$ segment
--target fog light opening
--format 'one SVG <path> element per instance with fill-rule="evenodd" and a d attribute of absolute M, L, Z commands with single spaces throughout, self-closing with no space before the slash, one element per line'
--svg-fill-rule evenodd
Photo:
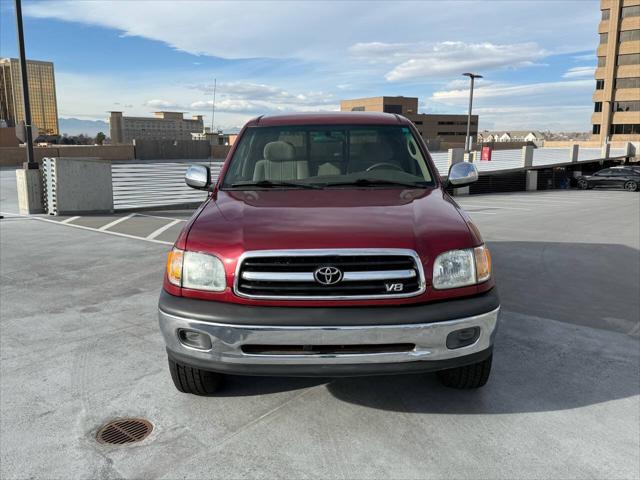
<path fill-rule="evenodd" d="M 471 327 L 452 332 L 448 335 L 446 341 L 446 345 L 448 349 L 455 349 L 460 348 L 471 345 L 477 341 L 480 335 L 480 327 Z"/>
<path fill-rule="evenodd" d="M 199 332 L 192 330 L 182 329 L 178 329 L 178 337 L 181 343 L 187 347 L 196 349 L 201 350 L 210 350 L 212 347 L 211 339 L 207 334 Z"/>

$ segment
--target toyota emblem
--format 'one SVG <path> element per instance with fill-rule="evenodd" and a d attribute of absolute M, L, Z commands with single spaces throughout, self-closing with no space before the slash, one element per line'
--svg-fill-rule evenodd
<path fill-rule="evenodd" d="M 327 286 L 336 284 L 342 280 L 343 274 L 341 270 L 335 267 L 329 266 L 324 266 L 317 269 L 314 273 L 314 277 L 317 283 Z"/>

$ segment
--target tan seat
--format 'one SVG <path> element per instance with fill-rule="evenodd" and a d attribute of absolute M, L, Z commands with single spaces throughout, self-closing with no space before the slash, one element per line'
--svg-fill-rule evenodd
<path fill-rule="evenodd" d="M 279 181 L 287 181 L 309 178 L 309 171 L 307 162 L 303 160 L 295 160 L 295 147 L 288 142 L 282 141 L 274 141 L 266 144 L 263 151 L 263 159 L 257 162 L 255 166 L 253 178 L 254 181 L 268 180 Z"/>

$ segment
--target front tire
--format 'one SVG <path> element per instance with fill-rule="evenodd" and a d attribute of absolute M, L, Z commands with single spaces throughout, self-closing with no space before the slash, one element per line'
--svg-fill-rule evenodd
<path fill-rule="evenodd" d="M 492 354 L 486 359 L 477 363 L 436 372 L 441 383 L 448 387 L 458 389 L 475 389 L 484 386 L 487 382 L 490 376 L 492 361 Z"/>
<path fill-rule="evenodd" d="M 627 191 L 634 192 L 638 190 L 638 184 L 634 181 L 627 181 L 624 185 L 624 189 Z"/>
<path fill-rule="evenodd" d="M 583 180 L 579 180 L 577 184 L 579 189 L 584 190 L 588 189 L 589 187 L 589 185 L 587 181 L 582 179 Z"/>
<path fill-rule="evenodd" d="M 203 396 L 207 396 L 213 394 L 220 386 L 222 382 L 222 374 L 206 371 L 177 363 L 169 358 L 169 368 L 172 380 L 176 388 L 180 392 Z"/>

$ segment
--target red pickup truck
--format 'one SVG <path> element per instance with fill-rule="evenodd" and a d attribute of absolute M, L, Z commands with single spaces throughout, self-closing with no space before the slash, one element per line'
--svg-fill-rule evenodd
<path fill-rule="evenodd" d="M 240 133 L 214 186 L 207 167 L 191 165 L 185 179 L 189 186 L 211 192 L 183 229 L 169 255 L 159 306 L 160 327 L 166 343 L 171 377 L 179 391 L 207 396 L 218 388 L 225 374 L 301 376 L 350 376 L 436 371 L 444 385 L 457 388 L 476 388 L 485 384 L 489 376 L 500 304 L 491 270 L 491 258 L 477 228 L 445 190 L 447 185 L 460 188 L 478 179 L 474 165 L 463 162 L 451 166 L 446 183 L 441 180 L 422 139 L 410 121 L 394 114 L 358 112 L 264 116 L 249 121 Z"/>

